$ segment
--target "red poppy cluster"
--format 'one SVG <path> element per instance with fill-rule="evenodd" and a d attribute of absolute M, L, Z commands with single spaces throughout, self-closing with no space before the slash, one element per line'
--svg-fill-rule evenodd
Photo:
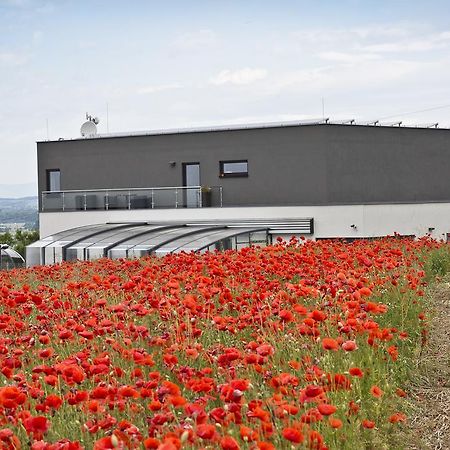
<path fill-rule="evenodd" d="M 426 317 L 421 300 L 425 283 L 422 261 L 428 251 L 443 245 L 427 239 L 417 241 L 392 238 L 348 244 L 340 241 L 307 241 L 294 239 L 264 248 L 245 248 L 237 252 L 170 255 L 160 258 L 69 263 L 0 273 L 0 449 L 64 450 L 95 449 L 144 449 L 177 450 L 181 448 L 258 449 L 265 450 L 294 447 L 314 449 L 349 448 L 381 441 L 377 433 L 389 433 L 407 419 L 400 406 L 407 393 L 401 387 L 407 361 L 415 347 L 426 340 Z"/>

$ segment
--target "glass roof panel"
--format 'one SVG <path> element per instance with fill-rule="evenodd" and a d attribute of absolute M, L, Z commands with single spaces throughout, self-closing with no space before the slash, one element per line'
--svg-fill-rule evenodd
<path fill-rule="evenodd" d="M 168 231 L 181 228 L 185 228 L 184 226 L 178 225 L 160 225 L 156 226 L 154 225 L 144 233 L 146 234 L 140 233 L 135 235 L 130 237 L 130 238 L 125 240 L 113 248 L 118 248 L 125 249 L 133 247 L 140 244 L 144 244 L 148 242 L 150 237 L 154 238 L 154 237 L 159 235 L 164 234 Z"/>
<path fill-rule="evenodd" d="M 212 230 L 210 227 L 202 230 L 197 233 L 183 236 L 176 240 L 163 245 L 155 251 L 156 254 L 164 254 L 177 251 L 186 251 L 190 251 L 190 246 L 194 245 L 195 249 L 195 242 L 200 241 L 210 236 L 214 236 L 221 233 L 225 232 L 225 227 L 218 227 Z M 189 248 L 188 250 L 184 249 Z"/>
<path fill-rule="evenodd" d="M 107 256 L 107 252 L 113 249 L 117 251 L 120 244 L 127 241 L 130 237 L 136 237 L 144 234 L 148 236 L 147 234 L 165 227 L 156 225 L 144 225 L 136 227 L 124 229 L 114 234 L 110 234 L 101 240 L 96 242 L 93 244 L 86 247 L 88 260 Z"/>
<path fill-rule="evenodd" d="M 134 226 L 127 226 L 125 229 L 122 227 L 105 230 L 105 231 L 95 235 L 80 239 L 78 242 L 75 242 L 67 247 L 68 250 L 75 249 L 85 249 L 91 246 L 97 245 L 105 247 L 115 242 L 116 238 L 118 241 L 126 235 L 123 234 L 140 228 L 140 226 Z"/>
<path fill-rule="evenodd" d="M 156 236 L 151 236 L 149 240 L 139 245 L 139 249 L 144 246 L 148 249 L 155 249 L 167 244 L 172 241 L 185 236 L 197 233 L 203 231 L 207 228 L 211 228 L 212 227 L 196 226 L 191 226 L 187 227 L 182 227 L 174 229 L 166 230 L 166 232 Z"/>
<path fill-rule="evenodd" d="M 73 228 L 56 233 L 55 233 L 40 240 L 45 241 L 49 240 L 53 242 L 59 240 L 64 239 L 76 234 L 81 234 L 83 233 L 88 234 L 92 231 L 107 227 L 107 224 L 96 224 L 94 225 L 90 225 Z"/>
<path fill-rule="evenodd" d="M 46 237 L 39 240 L 29 245 L 29 247 L 38 247 L 42 248 L 50 245 L 54 245 L 61 246 L 61 243 L 67 244 L 67 243 L 75 241 L 86 236 L 92 235 L 93 233 L 97 233 L 104 229 L 110 229 L 113 227 L 124 226 L 124 224 L 97 224 L 93 225 L 90 225 L 78 227 L 62 231 Z"/>
<path fill-rule="evenodd" d="M 228 228 L 220 230 L 211 232 L 206 232 L 195 236 L 188 242 L 184 242 L 181 246 L 171 251 L 186 251 L 186 252 L 199 250 L 215 243 L 219 241 L 230 237 L 262 230 L 261 228 Z M 178 244 L 178 241 L 174 243 L 174 244 Z"/>
<path fill-rule="evenodd" d="M 149 236 L 145 236 L 145 239 L 144 239 L 130 247 L 129 248 L 130 254 L 135 256 L 137 251 L 140 255 L 143 252 L 149 252 L 153 247 L 171 239 L 178 234 L 186 232 L 187 227 L 183 226 L 178 227 L 169 229 L 162 230 Z"/>
<path fill-rule="evenodd" d="M 123 228 L 130 225 L 124 225 L 116 224 L 112 225 L 108 224 L 102 224 L 104 225 L 99 225 L 83 227 L 79 229 L 73 229 L 72 233 L 60 236 L 47 246 L 64 246 L 70 243 L 79 241 L 80 240 L 93 239 L 97 236 L 106 232 L 115 230 Z"/>
<path fill-rule="evenodd" d="M 93 245 L 97 247 L 102 247 L 115 244 L 130 239 L 130 237 L 135 237 L 141 235 L 142 233 L 154 231 L 162 227 L 155 225 L 141 225 L 119 230 L 111 230 L 111 233 L 103 233 L 99 236 L 95 236 L 95 242 Z"/>

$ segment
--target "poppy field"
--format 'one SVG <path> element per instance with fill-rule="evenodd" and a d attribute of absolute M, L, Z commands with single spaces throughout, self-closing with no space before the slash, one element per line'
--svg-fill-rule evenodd
<path fill-rule="evenodd" d="M 425 278 L 424 263 L 428 254 L 443 245 L 429 239 L 411 240 L 388 238 L 381 240 L 355 242 L 290 240 L 264 248 L 246 248 L 236 252 L 170 255 L 159 258 L 68 263 L 0 273 L 0 449 L 65 450 L 92 449 L 224 449 L 380 449 L 389 447 L 409 417 L 404 405 L 413 359 L 427 340 L 427 313 L 424 303 Z"/>

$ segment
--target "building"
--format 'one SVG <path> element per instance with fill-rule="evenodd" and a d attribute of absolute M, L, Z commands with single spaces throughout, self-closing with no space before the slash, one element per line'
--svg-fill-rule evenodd
<path fill-rule="evenodd" d="M 450 230 L 450 129 L 342 124 L 319 121 L 310 123 L 294 122 L 222 127 L 155 131 L 125 134 L 94 135 L 77 139 L 38 142 L 39 219 L 41 236 L 49 238 L 43 246 L 58 241 L 71 228 L 105 224 L 130 226 L 147 225 L 208 227 L 216 232 L 216 227 L 245 227 L 247 232 L 266 230 L 268 238 L 280 235 L 286 238 L 293 234 L 302 234 L 310 238 L 372 238 L 396 233 L 413 236 L 429 234 L 438 239 L 446 238 Z M 107 252 L 101 255 L 111 255 L 115 242 L 109 242 Z M 31 255 L 34 263 L 42 263 L 43 259 Z M 67 256 L 59 254 L 58 261 Z M 183 246 L 169 248 L 181 250 Z M 67 249 L 71 244 L 64 240 Z"/>
<path fill-rule="evenodd" d="M 25 230 L 26 228 L 26 223 L 0 223 L 0 233 L 7 233 L 5 232 L 13 233 L 19 230 Z"/>

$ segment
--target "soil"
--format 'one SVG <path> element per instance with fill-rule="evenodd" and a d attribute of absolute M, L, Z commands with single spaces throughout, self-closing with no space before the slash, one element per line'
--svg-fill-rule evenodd
<path fill-rule="evenodd" d="M 409 391 L 409 403 L 412 411 L 409 415 L 409 421 L 407 433 L 405 437 L 405 448 L 413 450 L 450 450 L 450 283 L 449 278 L 433 287 L 429 294 L 430 314 L 429 332 L 428 341 L 417 359 L 417 367 Z"/>

